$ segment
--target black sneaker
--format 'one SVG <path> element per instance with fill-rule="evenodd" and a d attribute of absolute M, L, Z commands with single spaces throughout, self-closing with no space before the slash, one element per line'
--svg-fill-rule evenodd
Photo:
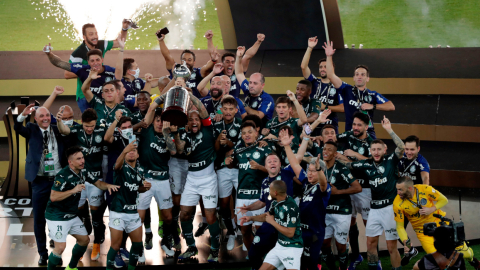
<path fill-rule="evenodd" d="M 210 254 L 207 260 L 208 260 L 209 263 L 218 263 L 219 251 L 219 249 L 210 249 Z"/>
<path fill-rule="evenodd" d="M 153 233 L 146 233 L 145 236 L 145 241 L 144 246 L 146 250 L 151 250 L 153 247 L 153 240 L 152 242 L 153 237 Z"/>
<path fill-rule="evenodd" d="M 205 232 L 208 228 L 208 225 L 209 224 L 201 222 L 203 223 L 200 223 L 198 228 L 194 235 L 194 237 L 199 237 L 205 233 Z"/>
<path fill-rule="evenodd" d="M 189 246 L 185 252 L 179 255 L 178 260 L 183 260 L 190 259 L 198 254 L 198 248 L 197 250 L 196 246 Z"/>
<path fill-rule="evenodd" d="M 410 261 L 412 259 L 416 256 L 418 255 L 418 250 L 413 247 L 412 246 L 412 250 L 404 255 L 404 256 L 401 260 L 401 264 L 402 266 L 406 266 Z"/>

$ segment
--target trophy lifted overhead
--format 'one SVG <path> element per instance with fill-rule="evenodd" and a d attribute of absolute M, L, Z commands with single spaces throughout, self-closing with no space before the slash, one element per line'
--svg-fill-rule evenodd
<path fill-rule="evenodd" d="M 164 111 L 161 118 L 165 121 L 169 121 L 173 125 L 181 127 L 186 125 L 188 120 L 187 116 L 188 112 L 188 108 L 190 103 L 190 97 L 188 91 L 184 88 L 180 86 L 175 86 L 168 90 L 165 100 Z M 181 77 L 187 81 L 191 74 L 184 60 L 182 64 L 176 64 L 173 70 L 174 79 Z"/>

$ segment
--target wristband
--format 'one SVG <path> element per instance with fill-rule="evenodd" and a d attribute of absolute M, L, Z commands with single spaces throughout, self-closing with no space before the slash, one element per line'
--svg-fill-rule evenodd
<path fill-rule="evenodd" d="M 303 137 L 303 140 L 308 141 L 311 139 L 308 137 Z"/>
<path fill-rule="evenodd" d="M 320 169 L 316 169 L 317 172 L 322 171 L 321 167 Z"/>
<path fill-rule="evenodd" d="M 210 60 L 214 63 L 216 63 L 218 61 L 216 60 Z"/>
<path fill-rule="evenodd" d="M 201 119 L 202 125 L 205 126 L 211 126 L 212 122 L 210 117 L 208 116 L 207 118 L 203 119 Z"/>
<path fill-rule="evenodd" d="M 154 102 L 158 104 L 156 105 L 160 105 L 161 103 L 160 97 L 158 97 L 154 99 Z"/>
<path fill-rule="evenodd" d="M 122 28 L 122 31 L 126 31 L 130 28 Z"/>

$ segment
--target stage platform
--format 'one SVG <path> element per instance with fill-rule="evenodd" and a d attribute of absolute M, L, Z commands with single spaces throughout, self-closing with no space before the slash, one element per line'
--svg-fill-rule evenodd
<path fill-rule="evenodd" d="M 36 248 L 33 230 L 33 223 L 32 208 L 28 204 L 28 199 L 17 200 L 12 198 L 3 201 L 0 206 L 0 267 L 36 267 L 39 258 Z M 248 267 L 246 260 L 247 252 L 243 251 L 241 235 L 237 237 L 235 247 L 232 251 L 226 251 L 226 243 L 221 243 L 221 250 L 219 258 L 220 264 L 211 265 L 206 262 L 209 254 L 209 231 L 195 240 L 200 253 L 196 257 L 198 261 L 192 262 L 179 268 L 191 269 L 194 263 L 196 269 L 227 268 L 234 268 L 239 269 Z M 462 219 L 465 223 L 467 239 L 471 240 L 480 238 L 480 227 L 476 225 L 480 214 L 479 197 L 471 194 L 462 197 Z M 152 201 L 151 209 L 152 219 L 152 231 L 154 232 L 153 249 L 146 251 L 146 266 L 152 265 L 170 267 L 177 264 L 176 258 L 166 258 L 160 246 L 160 238 L 156 232 L 158 225 L 158 213 L 156 209 L 156 203 Z M 92 241 L 78 267 L 97 267 L 104 268 L 106 263 L 106 255 L 109 249 L 110 235 L 107 228 L 105 241 L 101 246 L 101 255 L 98 261 L 91 261 L 90 256 L 92 249 L 93 233 L 90 237 Z M 457 195 L 455 190 L 444 190 L 449 200 L 448 205 L 443 208 L 447 213 L 447 217 L 459 220 Z M 75 240 L 70 235 L 67 239 L 67 247 L 63 255 L 63 267 L 67 266 Z M 360 252 L 366 252 L 366 244 L 365 229 L 363 224 L 359 224 L 360 236 Z M 407 230 L 415 247 L 420 245 L 410 225 Z M 201 219 L 200 210 L 197 206 L 197 211 L 194 222 L 194 230 L 195 232 Z M 380 250 L 387 250 L 383 235 L 380 239 Z M 186 250 L 186 244 L 182 237 L 182 251 Z M 108 225 L 108 216 L 104 216 L 104 221 Z M 126 247 L 130 246 L 129 240 Z M 362 216 L 358 216 L 359 221 Z"/>

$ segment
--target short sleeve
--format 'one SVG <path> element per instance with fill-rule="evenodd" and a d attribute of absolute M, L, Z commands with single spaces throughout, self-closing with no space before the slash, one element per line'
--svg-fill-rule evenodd
<path fill-rule="evenodd" d="M 342 82 L 342 85 L 338 88 L 337 89 L 338 94 L 341 95 L 342 95 L 344 91 L 348 90 L 348 88 L 352 88 L 352 86 L 345 82 Z"/>
<path fill-rule="evenodd" d="M 103 101 L 99 98 L 97 96 L 93 95 L 93 98 L 90 100 L 89 105 L 90 107 L 95 109 L 97 105 L 102 105 L 103 103 Z"/>
<path fill-rule="evenodd" d="M 404 222 L 405 220 L 404 214 L 403 210 L 399 207 L 399 202 L 398 200 L 394 200 L 393 207 L 394 214 L 394 218 L 396 222 Z"/>
<path fill-rule="evenodd" d="M 306 78 L 306 79 L 311 82 L 313 82 L 317 80 L 317 79 L 312 72 L 308 78 Z"/>
<path fill-rule="evenodd" d="M 245 95 L 248 95 L 249 93 L 249 83 L 247 79 L 245 79 L 240 85 L 240 87 L 243 91 Z"/>
<path fill-rule="evenodd" d="M 66 182 L 66 180 L 63 175 L 59 174 L 56 175 L 55 180 L 52 187 L 52 190 L 62 192 L 65 186 Z"/>
<path fill-rule="evenodd" d="M 362 169 L 364 168 L 366 163 L 365 164 L 365 160 L 360 161 L 352 162 L 351 166 L 355 169 Z"/>
<path fill-rule="evenodd" d="M 343 104 L 344 102 L 342 97 L 337 91 L 338 104 Z"/>
<path fill-rule="evenodd" d="M 113 48 L 114 42 L 113 40 L 108 40 L 110 41 L 105 42 L 105 46 L 104 50 L 103 55 L 105 55 L 105 53 Z"/>
<path fill-rule="evenodd" d="M 260 196 L 259 200 L 265 203 L 265 197 L 262 195 L 265 194 L 265 187 L 264 182 L 267 180 L 265 179 L 262 183 L 261 187 Z"/>
<path fill-rule="evenodd" d="M 320 114 L 321 112 L 321 105 L 317 100 L 314 100 L 313 104 L 312 102 L 312 113 L 315 113 Z"/>
<path fill-rule="evenodd" d="M 346 182 L 349 182 L 347 183 L 351 184 L 356 180 L 353 176 L 348 168 L 344 167 L 342 171 L 342 176 Z"/>
<path fill-rule="evenodd" d="M 196 75 L 196 79 L 199 81 L 201 81 L 203 78 L 201 74 L 201 68 L 197 68 L 195 71 Z"/>
<path fill-rule="evenodd" d="M 258 108 L 258 110 L 264 113 L 265 115 L 266 118 L 267 116 L 268 115 L 272 115 L 273 113 L 274 107 L 274 103 L 273 98 L 272 98 L 269 96 L 263 100 Z"/>
<path fill-rule="evenodd" d="M 286 214 L 287 214 L 286 217 L 287 227 L 297 227 L 298 223 L 297 223 L 299 216 L 299 210 L 294 207 L 289 206 Z"/>
<path fill-rule="evenodd" d="M 246 113 L 246 112 L 243 102 L 240 101 L 242 100 L 237 99 L 238 109 L 238 110 L 241 116 L 242 115 Z"/>
<path fill-rule="evenodd" d="M 91 173 L 89 173 L 85 171 L 83 172 L 85 176 L 85 181 L 93 185 L 94 185 L 97 180 L 100 180 L 95 178 L 95 176 Z"/>
<path fill-rule="evenodd" d="M 430 173 L 430 167 L 428 161 L 424 158 L 423 157 L 419 160 L 420 168 L 421 172 L 426 172 Z"/>
<path fill-rule="evenodd" d="M 81 63 L 70 63 L 70 67 L 71 71 L 72 72 L 76 74 L 78 76 L 79 71 L 84 68 L 89 68 L 89 66 L 82 65 Z"/>
<path fill-rule="evenodd" d="M 378 104 L 383 104 L 389 101 L 389 100 L 384 97 L 384 96 L 379 93 L 375 92 L 375 97 L 377 105 Z"/>
<path fill-rule="evenodd" d="M 124 116 L 131 117 L 132 117 L 132 115 L 131 111 L 127 108 L 124 108 L 122 109 L 124 113 Z"/>

